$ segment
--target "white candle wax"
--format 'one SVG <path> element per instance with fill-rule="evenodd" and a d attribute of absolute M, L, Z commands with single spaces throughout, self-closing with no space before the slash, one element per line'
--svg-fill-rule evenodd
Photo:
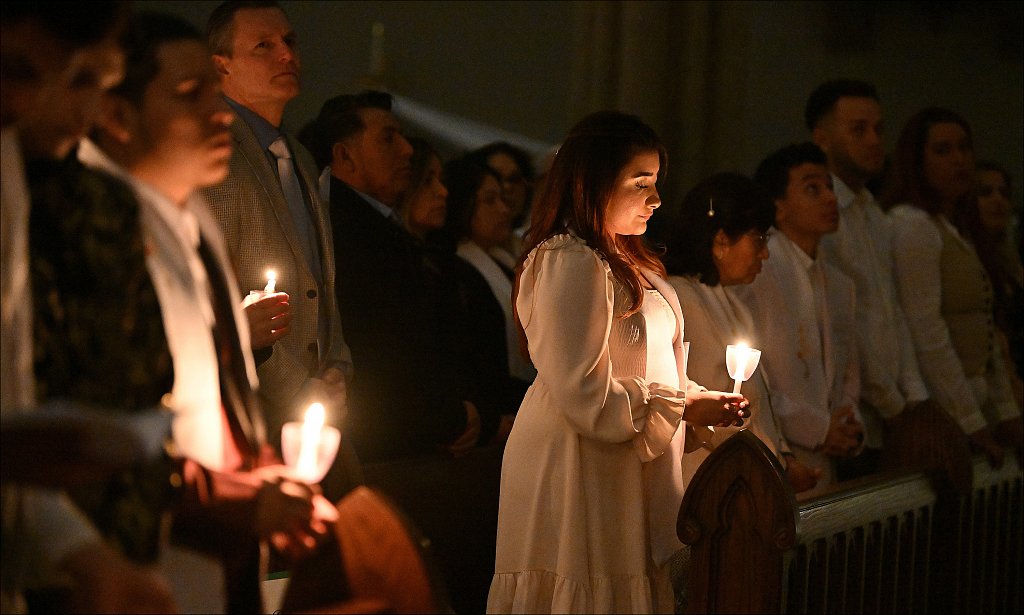
<path fill-rule="evenodd" d="M 325 413 L 324 406 L 319 403 L 312 403 L 306 412 L 302 427 L 299 453 L 295 467 L 296 474 L 303 479 L 313 481 L 318 473 L 318 459 L 321 436 L 325 420 Z"/>
<path fill-rule="evenodd" d="M 739 394 L 742 383 L 749 377 L 749 373 L 756 369 L 756 359 L 752 361 L 755 353 L 759 356 L 759 351 L 751 349 L 746 343 L 742 342 L 727 346 L 726 353 L 727 367 L 734 382 L 733 394 Z"/>
<path fill-rule="evenodd" d="M 739 394 L 743 380 L 743 375 L 745 371 L 747 357 L 749 349 L 745 346 L 741 346 L 736 349 L 737 353 L 737 375 L 734 379 L 734 385 L 733 394 Z"/>

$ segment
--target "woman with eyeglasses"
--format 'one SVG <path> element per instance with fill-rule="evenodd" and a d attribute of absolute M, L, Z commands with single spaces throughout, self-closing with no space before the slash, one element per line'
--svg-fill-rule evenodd
<path fill-rule="evenodd" d="M 750 284 L 760 272 L 762 261 L 768 258 L 767 237 L 775 215 L 775 206 L 765 190 L 749 178 L 734 173 L 720 173 L 706 179 L 690 190 L 666 227 L 663 241 L 666 251 L 663 260 L 669 275 L 667 279 L 678 295 L 686 323 L 686 339 L 689 343 L 687 376 L 712 389 L 727 390 L 732 382 L 726 366 L 726 346 L 742 341 L 759 348 L 749 309 L 727 289 L 734 286 Z M 714 448 L 741 429 L 748 428 L 780 459 L 795 493 L 815 487 L 821 471 L 797 460 L 793 455 L 777 421 L 769 397 L 768 383 L 763 369 L 758 369 L 743 386 L 743 392 L 750 402 L 751 417 L 743 427 L 716 428 L 701 447 L 683 457 L 683 476 L 685 485 Z"/>
<path fill-rule="evenodd" d="M 499 180 L 502 198 L 510 209 L 512 230 L 504 242 L 490 250 L 492 256 L 505 262 L 509 268 L 514 268 L 516 260 L 521 256 L 523 235 L 529 224 L 530 206 L 532 199 L 534 175 L 534 168 L 529 154 L 521 148 L 503 141 L 496 141 L 473 151 L 470 156 L 494 171 Z"/>

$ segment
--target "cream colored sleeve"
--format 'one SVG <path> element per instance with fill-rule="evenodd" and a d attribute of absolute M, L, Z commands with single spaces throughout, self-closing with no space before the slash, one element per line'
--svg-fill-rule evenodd
<path fill-rule="evenodd" d="M 637 444 L 641 458 L 660 455 L 678 425 L 682 411 L 681 403 L 673 410 L 674 401 L 682 402 L 683 392 L 670 387 L 651 387 L 640 378 L 613 378 L 609 346 L 612 321 L 614 292 L 608 265 L 592 250 L 581 243 L 555 239 L 541 246 L 524 265 L 516 306 L 525 328 L 532 359 L 538 371 L 538 379 L 545 383 L 566 421 L 582 436 L 608 442 L 628 442 L 647 430 L 646 441 Z M 656 420 L 650 420 L 652 392 L 656 401 Z"/>

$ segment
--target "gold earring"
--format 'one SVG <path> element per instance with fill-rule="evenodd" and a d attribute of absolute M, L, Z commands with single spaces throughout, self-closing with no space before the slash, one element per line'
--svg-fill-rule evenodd
<path fill-rule="evenodd" d="M 709 208 L 707 214 L 708 217 L 713 217 L 715 216 L 715 212 L 713 206 L 713 198 L 709 198 Z"/>

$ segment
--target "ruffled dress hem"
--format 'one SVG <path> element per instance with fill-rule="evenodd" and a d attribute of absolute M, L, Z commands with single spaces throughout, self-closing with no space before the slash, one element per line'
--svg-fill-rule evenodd
<path fill-rule="evenodd" d="M 487 613 L 650 613 L 654 611 L 651 599 L 652 593 L 649 579 L 642 575 L 627 575 L 608 577 L 591 577 L 589 586 L 548 571 L 522 571 L 511 573 L 498 573 L 494 575 L 489 594 L 487 608 Z"/>

